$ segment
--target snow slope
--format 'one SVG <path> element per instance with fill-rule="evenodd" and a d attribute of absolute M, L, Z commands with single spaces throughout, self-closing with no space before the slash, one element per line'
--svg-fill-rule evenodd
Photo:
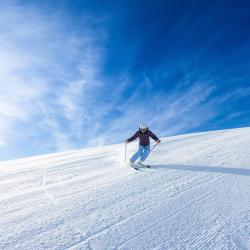
<path fill-rule="evenodd" d="M 136 171 L 127 167 L 124 163 L 124 145 L 115 145 L 47 155 L 4 162 L 0 163 L 0 249 L 145 249 L 250 249 L 250 128 L 235 129 L 192 134 L 163 138 L 162 143 L 153 152 L 147 161 L 153 165 L 153 169 L 144 169 Z M 138 144 L 134 143 L 128 145 L 130 155 Z"/>

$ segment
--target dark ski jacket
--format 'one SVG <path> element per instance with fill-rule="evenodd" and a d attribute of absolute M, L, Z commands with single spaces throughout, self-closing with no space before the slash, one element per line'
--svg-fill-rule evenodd
<path fill-rule="evenodd" d="M 144 133 L 142 133 L 139 129 L 133 136 L 128 139 L 127 138 L 127 142 L 131 142 L 137 138 L 139 138 L 139 144 L 142 146 L 146 146 L 150 145 L 150 137 L 156 141 L 160 140 L 159 139 L 152 131 L 148 130 Z"/>

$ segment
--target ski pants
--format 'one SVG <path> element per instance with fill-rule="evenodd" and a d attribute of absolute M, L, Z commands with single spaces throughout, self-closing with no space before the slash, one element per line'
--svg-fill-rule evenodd
<path fill-rule="evenodd" d="M 140 161 L 143 162 L 148 156 L 150 152 L 150 145 L 145 146 L 139 145 L 139 148 L 138 149 L 131 158 L 131 162 L 134 163 L 140 156 Z"/>

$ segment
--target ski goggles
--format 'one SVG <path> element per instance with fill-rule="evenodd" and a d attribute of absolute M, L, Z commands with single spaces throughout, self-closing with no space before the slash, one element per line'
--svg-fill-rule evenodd
<path fill-rule="evenodd" d="M 148 130 L 147 128 L 144 128 L 140 129 L 141 132 L 144 133 Z"/>

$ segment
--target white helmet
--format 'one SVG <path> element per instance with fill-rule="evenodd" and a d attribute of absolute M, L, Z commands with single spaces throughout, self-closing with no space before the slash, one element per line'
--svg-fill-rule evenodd
<path fill-rule="evenodd" d="M 148 126 L 144 123 L 142 123 L 141 125 L 140 123 L 139 130 L 142 132 L 146 132 L 148 130 Z"/>

